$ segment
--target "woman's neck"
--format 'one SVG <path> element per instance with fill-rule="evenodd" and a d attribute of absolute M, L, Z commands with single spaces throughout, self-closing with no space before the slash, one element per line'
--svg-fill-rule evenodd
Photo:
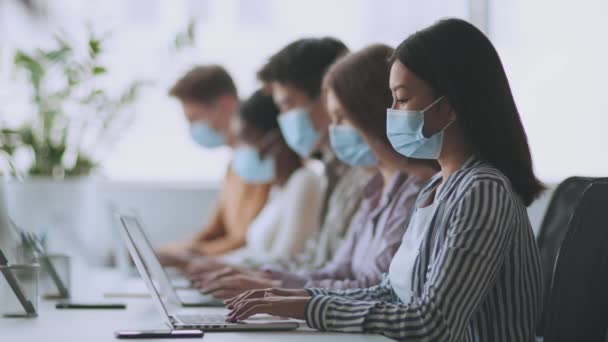
<path fill-rule="evenodd" d="M 279 162 L 277 159 L 277 176 L 274 185 L 282 187 L 285 185 L 291 176 L 296 170 L 302 166 L 302 161 L 295 153 L 291 153 L 287 156 L 283 156 Z"/>
<path fill-rule="evenodd" d="M 397 168 L 385 165 L 379 164 L 378 166 L 378 170 L 382 176 L 382 180 L 384 181 L 384 185 L 388 184 L 399 171 Z"/>
<path fill-rule="evenodd" d="M 379 168 L 387 168 L 393 171 L 393 175 L 398 172 L 424 179 L 428 179 L 435 175 L 438 171 L 432 166 L 432 163 L 422 161 L 418 161 L 404 157 L 392 149 L 386 151 L 384 161 L 379 162 Z"/>
<path fill-rule="evenodd" d="M 455 172 L 462 167 L 462 166 L 472 154 L 472 152 L 462 135 L 462 132 L 456 124 L 449 128 L 444 138 L 442 149 L 438 162 L 441 168 L 442 176 L 442 182 L 444 182 Z"/>
<path fill-rule="evenodd" d="M 391 181 L 399 171 L 399 169 L 390 165 L 386 164 L 379 163 L 378 166 L 378 170 L 380 173 L 382 177 L 383 181 L 383 193 Z"/>

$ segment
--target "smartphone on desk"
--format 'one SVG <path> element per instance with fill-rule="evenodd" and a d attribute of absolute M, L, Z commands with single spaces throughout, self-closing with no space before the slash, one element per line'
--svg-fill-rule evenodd
<path fill-rule="evenodd" d="M 110 309 L 110 310 L 114 309 L 118 309 L 118 310 L 127 308 L 126 304 L 118 303 L 80 303 L 66 302 L 56 303 L 56 309 L 95 309 L 99 310 Z"/>
<path fill-rule="evenodd" d="M 172 338 L 202 338 L 204 335 L 203 331 L 199 330 L 124 330 L 120 331 L 116 331 L 114 336 L 118 339 L 149 339 Z"/>

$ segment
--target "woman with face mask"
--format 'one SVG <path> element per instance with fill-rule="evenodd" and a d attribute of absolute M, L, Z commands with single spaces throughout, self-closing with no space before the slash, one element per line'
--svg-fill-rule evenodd
<path fill-rule="evenodd" d="M 360 203 L 364 186 L 371 178 L 370 172 L 363 168 L 349 166 L 337 159 L 329 146 L 328 131 L 330 120 L 326 112 L 322 95 L 322 84 L 325 73 L 335 61 L 348 52 L 347 47 L 339 40 L 329 37 L 299 39 L 289 44 L 273 55 L 258 72 L 258 78 L 273 97 L 276 105 L 281 111 L 279 118 L 279 125 L 284 138 L 289 147 L 303 158 L 308 166 L 320 172 L 324 178 L 324 195 L 318 236 L 306 242 L 306 249 L 292 258 L 281 260 L 282 267 L 290 270 L 317 269 L 331 259 L 348 233 L 353 216 Z M 199 279 L 228 266 L 217 262 L 210 263 L 204 258 L 190 262 L 185 273 L 193 279 Z M 258 268 L 263 265 L 249 265 Z"/>
<path fill-rule="evenodd" d="M 305 241 L 317 234 L 320 207 L 322 200 L 322 191 L 321 178 L 303 165 L 301 157 L 289 149 L 281 135 L 277 119 L 279 113 L 271 97 L 257 91 L 241 105 L 239 143 L 235 149 L 231 167 L 239 177 L 250 183 L 268 183 L 273 185 L 271 197 L 262 210 L 249 227 L 246 234 L 246 245 L 242 248 L 228 253 L 221 257 L 223 261 L 232 264 L 241 264 L 249 262 L 261 263 L 289 257 L 303 249 Z"/>
<path fill-rule="evenodd" d="M 386 86 L 389 78 L 389 67 L 387 61 L 394 49 L 384 45 L 374 45 L 341 59 L 328 70 L 323 83 L 325 106 L 332 122 L 329 128 L 329 138 L 332 150 L 341 161 L 351 166 L 370 169 L 375 174 L 364 188 L 362 202 L 352 220 L 348 235 L 334 257 L 317 270 L 302 269 L 291 273 L 278 265 L 266 265 L 262 272 L 221 270 L 215 275 L 209 274 L 198 283 L 200 287 L 220 298 L 229 298 L 251 289 L 260 289 L 276 286 L 288 288 L 314 287 L 333 288 L 356 288 L 374 285 L 381 280 L 399 246 L 417 196 L 424 183 L 437 171 L 435 162 L 405 158 L 393 149 L 386 135 L 386 109 L 392 102 L 391 92 Z M 380 89 L 370 93 L 369 89 Z"/>
<path fill-rule="evenodd" d="M 347 291 L 322 289 L 251 291 L 229 302 L 231 321 L 240 320 L 259 312 L 304 319 L 310 327 L 322 330 L 377 333 L 403 341 L 533 341 L 542 301 L 542 281 L 540 257 L 527 214 L 526 208 L 544 188 L 534 175 L 526 136 L 499 57 L 490 41 L 473 25 L 458 19 L 447 19 L 412 35 L 397 48 L 391 60 L 390 86 L 394 100 L 387 114 L 387 135 L 396 151 L 409 157 L 438 160 L 442 171 L 430 180 L 421 192 L 401 245 L 390 265 L 388 274 L 378 286 Z"/>

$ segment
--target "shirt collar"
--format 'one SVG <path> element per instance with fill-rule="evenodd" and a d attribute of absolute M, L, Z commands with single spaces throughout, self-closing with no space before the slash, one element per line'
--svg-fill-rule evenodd
<path fill-rule="evenodd" d="M 481 164 L 482 164 L 482 161 L 477 155 L 473 154 L 463 163 L 459 169 L 449 176 L 445 183 L 441 186 L 440 190 L 436 197 L 438 201 L 441 201 L 450 193 L 453 186 L 462 176 L 468 170 Z M 426 195 L 440 184 L 442 179 L 442 173 L 440 172 L 433 176 L 424 190 L 422 196 L 419 198 L 426 198 Z"/>
<path fill-rule="evenodd" d="M 382 192 L 384 184 L 384 180 L 381 173 L 378 171 L 376 171 L 367 185 L 363 188 L 363 198 L 370 199 L 379 196 Z M 407 179 L 407 175 L 398 171 L 389 181 L 385 188 L 387 190 L 383 193 L 382 197 L 388 200 L 392 199 L 395 195 L 401 184 Z"/>

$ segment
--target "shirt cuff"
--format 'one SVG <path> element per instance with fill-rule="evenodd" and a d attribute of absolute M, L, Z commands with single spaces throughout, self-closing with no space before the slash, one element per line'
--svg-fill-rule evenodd
<path fill-rule="evenodd" d="M 327 310 L 329 305 L 334 299 L 330 296 L 318 295 L 310 298 L 305 307 L 305 317 L 307 325 L 311 328 L 319 330 L 326 330 L 326 325 L 325 318 Z"/>
<path fill-rule="evenodd" d="M 327 291 L 325 289 L 319 288 L 305 288 L 305 292 L 306 290 L 310 296 L 313 297 L 321 295 L 328 295 Z"/>

